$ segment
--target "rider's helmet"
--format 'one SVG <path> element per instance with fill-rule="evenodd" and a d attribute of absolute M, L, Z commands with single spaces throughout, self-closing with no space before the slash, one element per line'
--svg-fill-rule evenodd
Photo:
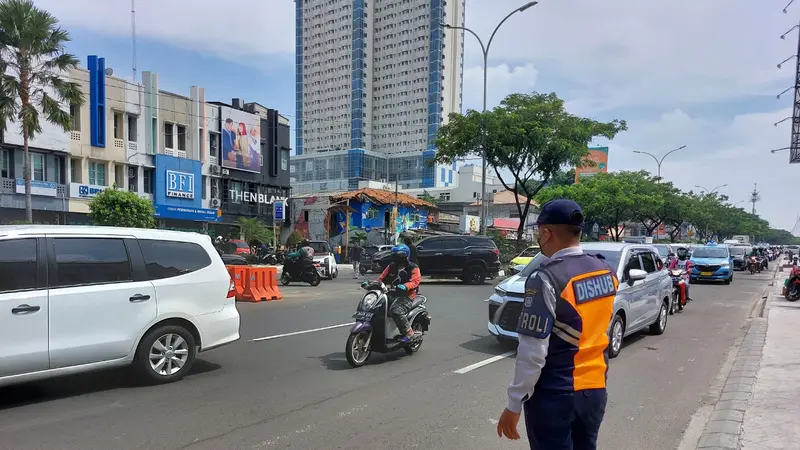
<path fill-rule="evenodd" d="M 392 247 L 391 252 L 392 260 L 393 262 L 403 264 L 408 263 L 410 256 L 410 250 L 408 246 L 404 244 L 400 244 Z"/>
<path fill-rule="evenodd" d="M 680 260 L 685 260 L 689 258 L 689 251 L 687 248 L 683 247 L 679 247 L 677 250 L 677 255 Z"/>

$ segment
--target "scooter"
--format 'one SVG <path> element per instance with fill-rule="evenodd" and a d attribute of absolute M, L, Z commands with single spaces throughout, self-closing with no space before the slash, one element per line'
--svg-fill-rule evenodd
<path fill-rule="evenodd" d="M 357 368 L 364 365 L 372 352 L 387 353 L 402 349 L 410 355 L 418 351 L 422 344 L 424 336 L 429 329 L 431 318 L 426 306 L 427 298 L 421 295 L 417 295 L 407 316 L 415 335 L 408 344 L 399 340 L 399 331 L 388 311 L 392 301 L 389 296 L 391 289 L 382 282 L 370 282 L 363 286 L 367 292 L 362 298 L 358 305 L 356 313 L 352 317 L 356 320 L 355 324 L 351 327 L 346 346 L 346 359 L 352 367 Z"/>
<path fill-rule="evenodd" d="M 761 263 L 756 256 L 750 256 L 748 260 L 748 268 L 751 274 L 758 273 L 762 272 L 761 271 L 762 264 Z"/>
<path fill-rule="evenodd" d="M 305 266 L 298 258 L 290 258 L 285 262 L 280 279 L 281 284 L 285 286 L 294 281 L 306 282 L 312 286 L 318 286 L 322 280 L 321 269 L 318 264 Z"/>
<path fill-rule="evenodd" d="M 793 302 L 800 299 L 800 268 L 796 263 L 792 268 L 790 275 L 783 289 L 783 294 L 787 301 Z"/>
<path fill-rule="evenodd" d="M 671 269 L 669 272 L 673 284 L 672 297 L 672 302 L 670 310 L 671 315 L 675 313 L 675 311 L 682 311 L 687 303 L 685 271 L 678 269 Z"/>

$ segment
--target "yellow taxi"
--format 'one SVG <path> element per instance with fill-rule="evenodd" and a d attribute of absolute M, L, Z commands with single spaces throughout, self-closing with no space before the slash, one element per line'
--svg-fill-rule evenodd
<path fill-rule="evenodd" d="M 540 247 L 537 245 L 528 247 L 517 256 L 511 260 L 511 267 L 518 265 L 527 265 L 540 251 Z"/>

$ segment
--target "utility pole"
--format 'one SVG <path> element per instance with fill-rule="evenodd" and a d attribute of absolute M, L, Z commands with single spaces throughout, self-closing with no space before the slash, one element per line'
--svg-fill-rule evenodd
<path fill-rule="evenodd" d="M 137 49 L 136 26 L 136 19 L 135 0 L 131 0 L 131 19 L 132 41 L 132 61 L 133 81 L 136 82 L 137 80 Z"/>
<path fill-rule="evenodd" d="M 399 235 L 397 232 L 397 223 L 399 216 L 398 194 L 399 186 L 398 180 L 396 178 L 395 183 L 395 190 L 393 214 L 392 226 L 393 228 L 394 244 L 396 245 L 398 241 Z"/>

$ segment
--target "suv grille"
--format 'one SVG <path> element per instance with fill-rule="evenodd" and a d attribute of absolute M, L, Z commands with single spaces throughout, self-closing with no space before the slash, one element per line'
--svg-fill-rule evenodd
<path fill-rule="evenodd" d="M 496 313 L 500 306 L 499 304 L 495 303 L 489 303 L 489 308 L 488 313 L 489 317 L 489 321 L 493 323 L 495 316 Z"/>
<path fill-rule="evenodd" d="M 718 265 L 697 265 L 696 267 L 699 271 L 704 272 L 715 272 L 722 266 Z"/>
<path fill-rule="evenodd" d="M 521 314 L 523 306 L 523 302 L 506 302 L 499 319 L 497 325 L 506 331 L 512 332 L 516 332 L 520 314 Z"/>

